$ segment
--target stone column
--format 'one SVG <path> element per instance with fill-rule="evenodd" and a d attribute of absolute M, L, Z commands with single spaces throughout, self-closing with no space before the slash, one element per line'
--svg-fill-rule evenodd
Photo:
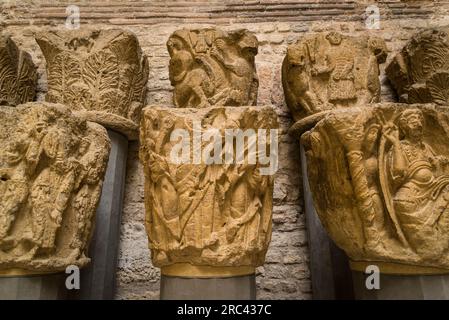
<path fill-rule="evenodd" d="M 380 274 L 380 289 L 368 289 L 366 285 L 367 276 L 364 272 L 353 271 L 354 287 L 354 294 L 356 299 L 365 300 L 449 300 L 449 275 L 400 275 Z"/>
<path fill-rule="evenodd" d="M 319 219 L 315 209 L 309 184 L 306 157 L 303 145 L 300 145 L 302 174 L 303 176 L 303 190 L 304 206 L 310 254 L 310 266 L 312 278 L 312 289 L 313 299 L 324 300 L 332 300 L 353 299 L 354 297 L 352 286 L 352 278 L 347 256 L 341 249 L 336 246 L 332 239 L 331 240 Z"/>
<path fill-rule="evenodd" d="M 112 146 L 106 174 L 105 182 L 96 218 L 96 226 L 90 249 L 92 264 L 82 272 L 81 288 L 73 295 L 78 299 L 113 299 L 115 290 L 115 278 L 117 262 L 120 222 L 123 203 L 128 147 L 128 140 L 136 140 L 138 136 L 138 128 L 140 113 L 146 99 L 146 86 L 149 70 L 147 58 L 142 52 L 135 34 L 121 30 L 92 30 L 87 29 L 72 31 L 51 31 L 39 34 L 36 39 L 42 50 L 47 62 L 48 90 L 46 101 L 63 103 L 88 119 L 107 127 Z"/>
<path fill-rule="evenodd" d="M 86 249 L 88 245 L 97 206 L 99 200 L 110 147 L 110 142 L 106 131 L 102 126 L 75 115 L 64 105 L 48 103 L 28 103 L 14 107 L 0 106 L 0 115 L 3 125 L 0 130 L 1 145 L 5 146 L 0 152 L 0 288 L 0 298 L 9 299 L 53 299 L 65 297 L 65 271 L 68 266 L 85 267 L 89 262 Z"/>
<path fill-rule="evenodd" d="M 277 149 L 277 116 L 271 107 L 256 107 L 258 82 L 254 62 L 258 44 L 254 35 L 244 30 L 230 33 L 215 29 L 183 30 L 175 31 L 166 43 L 171 57 L 169 69 L 170 79 L 174 89 L 173 101 L 177 108 L 150 106 L 144 109 L 141 125 L 141 140 L 140 158 L 145 170 L 145 186 L 146 224 L 154 266 L 162 268 L 161 299 L 255 299 L 255 268 L 264 263 L 265 256 L 271 237 L 271 223 L 273 176 L 277 163 L 275 151 L 270 155 L 270 145 Z M 238 130 L 247 135 L 245 139 L 240 135 L 241 142 L 236 141 L 233 130 Z"/>
<path fill-rule="evenodd" d="M 74 297 L 81 299 L 110 300 L 114 298 L 116 281 L 116 271 L 118 256 L 118 248 L 120 239 L 119 234 L 121 215 L 123 206 L 128 148 L 128 139 L 121 134 L 108 129 L 108 135 L 111 141 L 111 149 L 99 205 L 96 214 L 95 231 L 90 245 L 89 250 L 94 257 L 91 262 L 81 273 L 81 281 L 80 290 L 75 292 Z"/>

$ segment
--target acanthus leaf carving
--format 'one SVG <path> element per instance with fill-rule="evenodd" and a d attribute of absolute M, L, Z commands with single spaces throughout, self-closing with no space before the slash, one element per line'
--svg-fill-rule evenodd
<path fill-rule="evenodd" d="M 136 37 L 131 33 L 125 31 L 111 29 L 113 30 L 84 30 L 75 32 L 71 31 L 50 31 L 39 34 L 36 39 L 42 50 L 47 61 L 47 71 L 49 75 L 49 86 L 46 101 L 65 103 L 75 110 L 81 112 L 91 120 L 123 133 L 131 139 L 136 139 L 138 134 L 138 123 L 140 115 L 140 111 L 146 101 L 146 86 L 149 70 L 147 58 L 142 52 Z"/>
<path fill-rule="evenodd" d="M 36 97 L 37 75 L 36 68 L 29 54 L 19 49 L 9 35 L 1 33 L 0 38 L 0 105 L 8 105 L 12 106 L 31 101 Z"/>
<path fill-rule="evenodd" d="M 397 93 L 401 102 L 410 103 L 435 103 L 441 105 L 447 105 L 449 102 L 449 43 L 448 28 L 439 28 L 425 29 L 414 35 L 412 38 L 394 58 L 390 64 L 386 67 L 386 73 L 390 81 Z"/>

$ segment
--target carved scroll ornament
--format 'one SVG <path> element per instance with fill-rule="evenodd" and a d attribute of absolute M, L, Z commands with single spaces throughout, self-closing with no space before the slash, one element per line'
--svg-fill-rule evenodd
<path fill-rule="evenodd" d="M 401 101 L 407 103 L 435 103 L 441 105 L 449 105 L 449 28 L 437 28 L 422 31 L 416 34 L 404 47 L 400 53 L 395 56 L 393 60 L 386 69 L 387 76 L 397 93 Z"/>

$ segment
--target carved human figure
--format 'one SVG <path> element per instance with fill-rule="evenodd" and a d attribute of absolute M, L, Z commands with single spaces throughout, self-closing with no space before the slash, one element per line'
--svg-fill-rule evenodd
<path fill-rule="evenodd" d="M 330 32 L 307 35 L 288 47 L 282 66 L 282 81 L 286 102 L 294 118 L 298 123 L 294 125 L 299 128 L 314 123 L 327 112 L 333 109 L 362 106 L 380 101 L 379 65 L 385 61 L 387 48 L 384 41 L 380 38 L 367 36 L 354 37 L 340 34 L 339 32 L 332 31 Z"/>
<path fill-rule="evenodd" d="M 287 56 L 283 63 L 283 70 L 289 69 L 289 72 L 284 72 L 283 79 L 284 83 L 288 83 L 289 87 L 288 92 L 294 93 L 285 98 L 290 101 L 290 104 L 301 105 L 307 114 L 312 114 L 326 109 L 325 104 L 315 93 L 312 87 L 312 77 L 309 65 L 307 66 L 310 49 L 307 42 L 295 48 L 287 48 Z M 295 119 L 299 117 L 297 113 L 296 109 L 291 109 L 292 112 Z"/>
<path fill-rule="evenodd" d="M 0 247 L 0 272 L 7 272 L 34 273 L 63 271 L 67 265 L 85 266 L 89 261 L 86 251 L 92 228 L 91 226 L 100 195 L 102 182 L 109 152 L 109 141 L 106 130 L 97 124 L 88 122 L 83 117 L 75 116 L 66 106 L 47 103 L 29 103 L 13 107 L 0 106 L 0 115 L 4 121 L 4 126 L 0 130 L 0 140 L 6 147 L 0 151 Z"/>
<path fill-rule="evenodd" d="M 399 128 L 404 137 L 400 140 L 398 128 L 393 126 L 387 129 L 384 135 L 392 145 L 389 151 L 386 168 L 392 180 L 392 195 L 393 207 L 408 242 L 414 250 L 431 258 L 440 255 L 447 249 L 446 245 L 441 246 L 442 242 L 446 243 L 449 239 L 448 235 L 440 229 L 440 225 L 447 225 L 449 221 L 449 211 L 446 209 L 449 203 L 449 176 L 447 169 L 449 161 L 446 157 L 438 156 L 427 143 L 423 141 L 424 119 L 421 110 L 405 110 L 399 117 Z M 439 235 L 434 237 L 429 237 L 429 234 Z"/>
<path fill-rule="evenodd" d="M 327 91 L 328 101 L 338 106 L 349 106 L 351 100 L 356 99 L 356 92 L 354 82 L 354 58 L 350 49 L 342 44 L 342 35 L 336 32 L 331 32 L 325 36 L 331 46 L 330 50 L 326 54 L 325 59 L 326 65 L 322 66 L 316 66 L 312 68 L 312 75 L 328 74 L 329 77 Z"/>
<path fill-rule="evenodd" d="M 445 107 L 438 108 L 434 105 L 408 105 L 387 103 L 360 108 L 353 108 L 330 112 L 311 129 L 301 137 L 306 151 L 309 180 L 317 212 L 325 227 L 335 242 L 347 252 L 357 270 L 362 270 L 364 263 L 375 261 L 389 264 L 388 272 L 397 273 L 421 272 L 425 273 L 442 272 L 449 269 L 447 254 L 449 250 L 449 209 L 449 149 L 445 141 L 449 131 L 449 118 Z"/>
<path fill-rule="evenodd" d="M 381 251 L 383 247 L 382 243 L 382 239 L 385 235 L 384 221 L 385 217 L 384 207 L 379 184 L 379 167 L 378 163 L 379 153 L 379 143 L 382 126 L 376 122 L 369 123 L 365 126 L 359 123 L 355 122 L 351 118 L 343 117 L 338 118 L 331 115 L 329 120 L 345 148 L 346 155 L 348 160 L 348 167 L 352 182 L 356 199 L 360 212 L 360 220 L 362 224 L 363 231 L 364 247 L 364 251 Z M 313 139 L 312 144 L 315 156 L 319 155 L 322 158 L 326 158 L 326 151 L 323 147 L 323 136 L 316 133 L 307 139 Z"/>
<path fill-rule="evenodd" d="M 84 251 L 89 241 L 90 231 L 92 228 L 92 217 L 95 211 L 96 205 L 96 199 L 100 197 L 101 193 L 101 187 L 100 174 L 102 169 L 101 165 L 106 161 L 105 154 L 98 151 L 90 149 L 91 143 L 88 138 L 83 138 L 80 143 L 79 149 L 80 161 L 79 159 L 80 169 L 79 175 L 76 177 L 77 181 L 75 185 L 79 187 L 73 199 L 73 206 L 76 212 L 76 216 L 77 228 L 70 246 L 76 250 L 76 255 Z"/>
<path fill-rule="evenodd" d="M 0 208 L 0 246 L 2 247 L 15 242 L 13 238 L 8 236 L 9 231 L 15 219 L 16 214 L 25 201 L 28 194 L 27 181 L 28 183 L 25 157 L 26 151 L 25 141 L 17 141 L 8 144 L 5 150 L 4 161 L 9 166 L 0 171 L 1 176 L 0 181 L 0 193 L 1 197 Z"/>
<path fill-rule="evenodd" d="M 51 253 L 55 248 L 55 240 L 56 234 L 61 224 L 64 212 L 67 206 L 72 192 L 75 187 L 75 183 L 78 172 L 78 162 L 73 158 L 68 157 L 67 149 L 70 144 L 69 138 L 66 133 L 60 128 L 50 127 L 45 132 L 41 142 L 41 154 L 38 155 L 39 159 L 44 156 L 49 160 L 49 165 L 42 170 L 36 178 L 31 188 L 31 203 L 33 207 L 33 241 L 35 245 L 35 252 Z"/>
<path fill-rule="evenodd" d="M 207 74 L 204 70 L 199 68 L 193 69 L 194 63 L 194 59 L 188 51 L 184 50 L 180 50 L 172 56 L 169 67 L 171 84 L 175 86 L 174 93 L 174 97 L 175 105 L 182 105 L 186 107 L 194 107 L 203 108 L 209 106 L 210 104 L 207 97 L 212 90 L 210 84 L 210 80 Z"/>

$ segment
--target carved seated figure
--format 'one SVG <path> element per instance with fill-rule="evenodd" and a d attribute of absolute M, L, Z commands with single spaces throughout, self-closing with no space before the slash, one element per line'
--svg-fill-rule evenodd
<path fill-rule="evenodd" d="M 430 146 L 423 141 L 424 119 L 421 110 L 405 110 L 399 118 L 399 128 L 404 137 L 400 141 L 398 128 L 392 128 L 384 135 L 392 145 L 389 153 L 386 167 L 392 180 L 393 198 L 393 207 L 405 236 L 406 240 L 417 253 L 429 259 L 438 258 L 447 249 L 449 237 L 446 229 L 449 224 L 449 173 L 447 169 L 448 159 L 443 156 L 437 156 Z"/>

